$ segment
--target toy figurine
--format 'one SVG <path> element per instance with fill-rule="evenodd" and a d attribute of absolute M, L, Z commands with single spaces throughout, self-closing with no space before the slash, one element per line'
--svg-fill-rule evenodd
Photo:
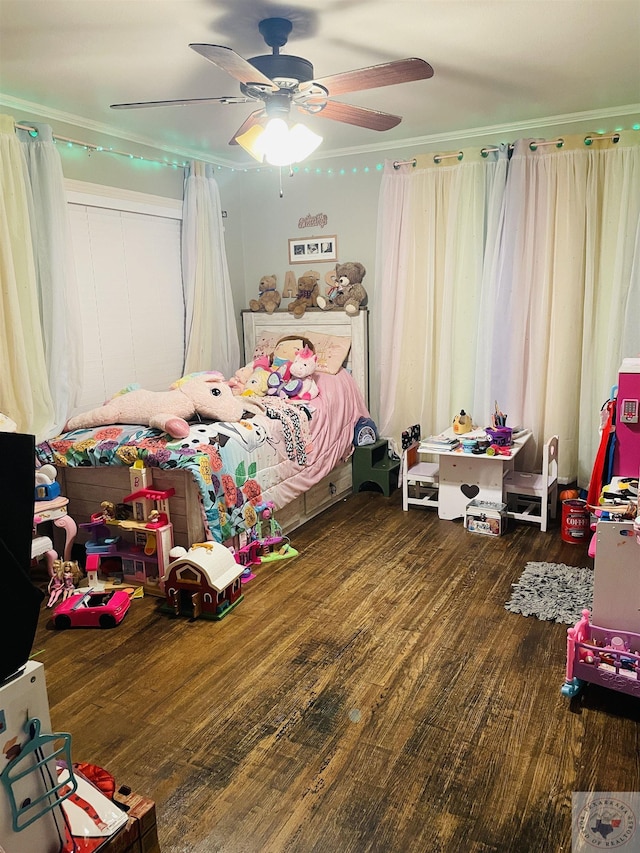
<path fill-rule="evenodd" d="M 57 572 L 54 573 L 49 582 L 48 586 L 49 598 L 47 603 L 47 607 L 53 607 L 59 600 L 63 592 L 63 580 Z"/>
<path fill-rule="evenodd" d="M 76 583 L 81 579 L 81 572 L 77 562 L 73 561 L 65 561 L 63 565 L 62 586 L 62 600 L 65 601 L 76 592 Z"/>

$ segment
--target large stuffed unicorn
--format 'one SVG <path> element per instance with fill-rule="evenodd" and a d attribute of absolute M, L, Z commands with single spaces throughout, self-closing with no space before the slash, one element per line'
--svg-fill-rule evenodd
<path fill-rule="evenodd" d="M 174 383 L 169 391 L 152 391 L 141 389 L 128 390 L 113 397 L 102 406 L 71 418 L 65 426 L 66 431 L 116 423 L 131 424 L 145 424 L 163 431 L 176 438 L 189 436 L 189 425 L 187 421 L 197 415 L 211 420 L 233 422 L 241 420 L 246 410 L 252 411 L 252 405 L 247 399 L 234 396 L 223 376 L 217 372 L 205 372 L 186 376 Z"/>

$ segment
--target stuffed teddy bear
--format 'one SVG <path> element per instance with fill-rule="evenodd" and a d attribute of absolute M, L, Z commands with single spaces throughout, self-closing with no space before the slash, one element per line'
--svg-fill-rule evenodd
<path fill-rule="evenodd" d="M 315 303 L 323 310 L 330 310 L 335 307 L 344 309 L 347 314 L 352 315 L 357 314 L 360 308 L 367 305 L 368 297 L 362 281 L 366 273 L 364 266 L 358 262 L 348 262 L 336 265 L 335 278 L 335 287 L 328 297 L 318 296 Z"/>
<path fill-rule="evenodd" d="M 279 307 L 281 300 L 281 296 L 276 287 L 276 275 L 264 275 L 259 282 L 259 298 L 250 300 L 249 305 L 251 311 L 265 311 L 270 315 Z"/>
<path fill-rule="evenodd" d="M 102 406 L 71 418 L 66 424 L 65 431 L 117 423 L 132 424 L 145 424 L 166 432 L 174 438 L 183 438 L 189 434 L 188 420 L 196 415 L 213 420 L 232 422 L 241 420 L 246 409 L 250 409 L 251 403 L 234 396 L 231 389 L 219 372 L 204 372 L 189 375 L 172 384 L 170 391 L 152 391 L 140 389 L 126 391 L 113 397 Z"/>
<path fill-rule="evenodd" d="M 319 287 L 318 282 L 320 277 L 318 273 L 313 271 L 308 271 L 298 279 L 298 287 L 296 297 L 288 306 L 288 310 L 298 319 L 304 315 L 306 308 L 317 307 L 317 298 L 319 294 Z"/>

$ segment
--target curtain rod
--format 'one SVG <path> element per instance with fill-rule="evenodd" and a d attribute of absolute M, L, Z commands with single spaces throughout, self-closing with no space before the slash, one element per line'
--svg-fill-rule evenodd
<path fill-rule="evenodd" d="M 187 162 L 173 163 L 153 158 L 145 157 L 141 155 L 136 155 L 123 151 L 63 136 L 52 134 L 53 140 L 57 142 L 63 142 L 69 145 L 78 145 L 83 147 L 88 150 L 110 153 L 124 156 L 130 159 L 139 160 L 156 163 L 163 166 L 180 167 L 186 167 Z M 15 123 L 14 126 L 16 130 L 24 130 L 34 137 L 38 136 L 38 129 L 25 124 Z"/>
<path fill-rule="evenodd" d="M 587 146 L 602 140 L 610 140 L 616 145 L 621 139 L 620 133 L 613 133 L 608 135 L 587 135 L 582 142 Z M 565 140 L 561 137 L 557 139 L 529 143 L 529 147 L 531 151 L 535 151 L 540 147 L 553 145 L 559 148 L 563 148 Z M 460 162 L 463 158 L 463 151 L 444 154 L 437 154 L 433 155 L 433 162 L 439 164 L 443 159 L 452 158 L 457 158 Z M 393 168 L 396 169 L 406 165 L 410 165 L 414 167 L 417 165 L 417 158 L 404 161 L 393 161 Z M 481 149 L 481 153 L 482 157 L 486 157 L 490 152 L 500 151 L 498 146 L 486 147 Z M 513 150 L 513 143 L 507 147 Z"/>

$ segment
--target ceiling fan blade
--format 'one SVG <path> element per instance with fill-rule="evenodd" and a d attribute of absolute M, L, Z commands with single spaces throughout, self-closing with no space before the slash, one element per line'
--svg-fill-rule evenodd
<path fill-rule="evenodd" d="M 383 112 L 357 106 L 346 104 L 336 101 L 327 100 L 323 108 L 317 111 L 310 110 L 298 105 L 300 111 L 341 122 L 378 131 L 383 131 L 393 128 L 401 122 L 402 117 Z"/>
<path fill-rule="evenodd" d="M 255 125 L 260 123 L 260 120 L 266 115 L 266 111 L 263 109 L 255 111 L 249 115 L 235 133 L 232 139 L 230 140 L 229 145 L 233 145 L 237 144 L 237 137 L 241 135 Z"/>
<path fill-rule="evenodd" d="M 314 82 L 324 87 L 332 96 L 423 79 L 427 79 L 433 76 L 434 71 L 430 64 L 419 58 L 407 58 L 351 71 L 340 73 L 315 80 Z M 299 88 L 304 89 L 305 83 Z"/>
<path fill-rule="evenodd" d="M 277 91 L 278 87 L 265 75 L 231 49 L 225 46 L 202 44 L 189 44 L 191 48 L 205 58 L 229 74 L 243 84 L 259 87 L 264 87 L 265 91 Z"/>
<path fill-rule="evenodd" d="M 208 104 L 212 103 L 235 104 L 249 103 L 253 101 L 248 98 L 236 96 L 228 96 L 226 97 L 219 97 L 195 99 L 181 99 L 132 103 L 112 104 L 109 108 L 116 109 L 132 109 L 167 106 L 184 106 L 196 104 Z"/>

